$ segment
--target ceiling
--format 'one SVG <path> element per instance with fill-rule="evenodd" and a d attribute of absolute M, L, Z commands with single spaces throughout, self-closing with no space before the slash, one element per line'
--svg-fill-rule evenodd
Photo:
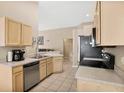
<path fill-rule="evenodd" d="M 41 31 L 53 29 L 59 28 L 70 27 L 78 25 L 83 22 L 90 22 L 94 19 L 93 18 L 95 12 L 95 8 L 96 2 L 94 1 L 40 1 L 39 4 L 39 30 Z"/>

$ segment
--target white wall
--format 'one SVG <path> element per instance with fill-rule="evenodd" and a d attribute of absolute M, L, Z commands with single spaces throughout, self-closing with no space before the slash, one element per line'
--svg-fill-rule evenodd
<path fill-rule="evenodd" d="M 47 48 L 59 50 L 63 53 L 63 41 L 64 39 L 73 38 L 72 34 L 73 36 L 73 29 L 75 28 L 71 27 L 67 27 L 69 28 L 63 28 L 50 30 L 44 31 L 39 31 L 39 35 L 42 36 L 44 36 L 44 42 L 45 40 L 44 45 L 40 45 L 39 48 Z"/>
<path fill-rule="evenodd" d="M 7 2 L 2 2 L 1 0 L 0 5 L 0 16 L 7 16 L 13 19 L 24 23 L 27 24 L 31 25 L 33 29 L 33 35 L 36 36 L 38 31 L 38 4 L 35 2 L 27 2 L 29 1 L 23 2 L 25 1 L 21 2 L 12 2 L 14 1 L 9 2 L 5 1 Z M 2 49 L 0 46 L 0 59 L 5 58 L 7 51 L 11 48 L 9 48 L 5 47 L 7 48 L 2 47 Z M 28 50 L 30 51 L 28 51 L 30 54 L 31 50 L 33 53 L 34 49 L 31 49 L 29 46 Z"/>

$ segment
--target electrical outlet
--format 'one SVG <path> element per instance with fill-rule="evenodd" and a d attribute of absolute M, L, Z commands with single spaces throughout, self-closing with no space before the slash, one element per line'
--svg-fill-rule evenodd
<path fill-rule="evenodd" d="M 121 57 L 121 63 L 124 64 L 124 57 Z"/>

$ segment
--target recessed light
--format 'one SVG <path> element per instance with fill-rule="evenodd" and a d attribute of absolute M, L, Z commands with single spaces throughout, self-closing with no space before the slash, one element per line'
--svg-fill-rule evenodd
<path fill-rule="evenodd" d="M 86 14 L 87 17 L 89 17 L 89 14 Z"/>

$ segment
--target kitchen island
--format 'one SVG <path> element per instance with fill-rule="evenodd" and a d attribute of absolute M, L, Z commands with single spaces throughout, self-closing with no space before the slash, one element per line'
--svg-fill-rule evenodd
<path fill-rule="evenodd" d="M 76 74 L 77 84 L 77 91 L 84 92 L 82 91 L 87 92 L 109 92 L 107 91 L 114 92 L 118 92 L 123 91 L 124 93 L 124 80 L 120 77 L 118 76 L 114 70 L 105 69 L 97 68 L 83 66 L 79 66 L 79 67 Z"/>

